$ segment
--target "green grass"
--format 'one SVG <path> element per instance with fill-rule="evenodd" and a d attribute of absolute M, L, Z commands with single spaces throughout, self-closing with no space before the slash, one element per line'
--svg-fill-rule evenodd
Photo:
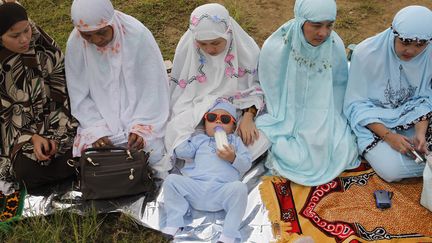
<path fill-rule="evenodd" d="M 103 214 L 97 214 L 96 210 L 91 210 L 83 216 L 69 212 L 57 212 L 52 215 L 46 216 L 40 216 L 28 218 L 12 223 L 12 227 L 6 230 L 4 228 L 0 233 L 0 241 L 5 243 L 20 242 L 74 242 L 78 243 L 91 242 L 135 242 L 164 243 L 168 241 L 161 237 L 156 231 L 145 228 L 124 214 L 117 213 Z"/>

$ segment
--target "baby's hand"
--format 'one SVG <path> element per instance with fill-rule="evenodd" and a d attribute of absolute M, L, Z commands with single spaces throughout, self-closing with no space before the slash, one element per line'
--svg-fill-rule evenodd
<path fill-rule="evenodd" d="M 236 157 L 235 150 L 233 145 L 224 145 L 224 149 L 218 149 L 216 153 L 218 156 L 218 157 L 231 163 L 233 163 Z"/>

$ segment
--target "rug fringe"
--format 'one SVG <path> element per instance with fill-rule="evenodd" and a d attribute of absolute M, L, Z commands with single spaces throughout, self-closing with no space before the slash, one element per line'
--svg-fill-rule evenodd
<path fill-rule="evenodd" d="M 293 238 L 293 234 L 288 232 L 292 230 L 292 224 L 281 220 L 281 213 L 278 198 L 274 189 L 273 183 L 282 183 L 287 182 L 285 178 L 277 176 L 263 176 L 261 186 L 260 184 L 259 189 L 262 200 L 268 211 L 268 217 L 272 225 L 273 236 L 277 239 L 277 243 L 286 243 L 290 242 Z"/>

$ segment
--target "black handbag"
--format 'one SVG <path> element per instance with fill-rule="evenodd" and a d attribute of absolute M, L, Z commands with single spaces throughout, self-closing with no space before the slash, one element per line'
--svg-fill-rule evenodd
<path fill-rule="evenodd" d="M 147 192 L 151 193 L 155 191 L 156 187 L 153 178 L 152 170 L 148 163 L 149 153 L 142 150 L 134 151 L 130 151 L 121 147 L 102 147 L 100 148 L 91 148 L 84 150 L 79 161 L 79 169 L 80 187 L 83 199 L 105 199 L 131 195 Z"/>

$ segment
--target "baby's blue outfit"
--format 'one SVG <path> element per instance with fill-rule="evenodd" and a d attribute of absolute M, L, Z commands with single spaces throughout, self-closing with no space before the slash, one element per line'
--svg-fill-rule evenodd
<path fill-rule="evenodd" d="M 239 229 L 245 210 L 247 203 L 247 187 L 243 182 L 239 181 L 243 175 L 251 166 L 251 157 L 250 153 L 239 137 L 233 134 L 228 134 L 228 140 L 230 144 L 234 145 L 236 153 L 236 158 L 232 164 L 218 157 L 216 153 L 217 149 L 214 137 L 210 137 L 205 134 L 199 134 L 182 143 L 175 149 L 175 153 L 178 158 L 187 159 L 194 159 L 193 162 L 187 162 L 182 170 L 183 175 L 170 174 L 163 183 L 164 199 L 164 203 L 167 216 L 166 227 L 180 227 L 184 226 L 184 222 L 183 217 L 190 206 L 197 210 L 208 211 L 217 211 L 224 210 L 226 215 L 222 234 L 236 239 L 241 237 Z"/>

